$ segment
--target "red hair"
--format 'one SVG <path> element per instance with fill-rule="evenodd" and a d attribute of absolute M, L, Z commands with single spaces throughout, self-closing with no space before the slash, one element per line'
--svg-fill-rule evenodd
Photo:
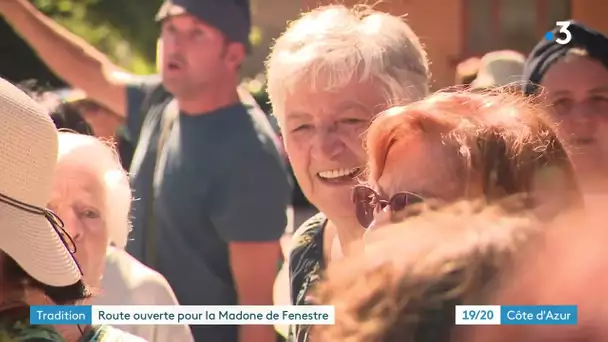
<path fill-rule="evenodd" d="M 439 159 L 437 163 L 456 163 L 457 170 L 463 170 L 463 174 L 457 174 L 454 181 L 463 182 L 467 185 L 474 179 L 482 179 L 484 192 L 487 198 L 518 194 L 526 194 L 531 191 L 533 180 L 540 170 L 554 167 L 565 177 L 560 177 L 574 193 L 577 202 L 582 202 L 572 163 L 563 145 L 552 128 L 543 110 L 524 98 L 498 90 L 484 93 L 461 91 L 436 93 L 423 100 L 404 106 L 394 107 L 380 114 L 369 127 L 365 141 L 368 157 L 369 182 L 376 182 L 385 171 L 388 159 L 395 156 L 388 154 L 405 142 L 417 139 L 424 141 L 436 141 L 447 147 L 455 158 Z"/>

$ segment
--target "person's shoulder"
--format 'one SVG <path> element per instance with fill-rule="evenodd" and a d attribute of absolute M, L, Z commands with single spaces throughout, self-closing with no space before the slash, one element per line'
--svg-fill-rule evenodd
<path fill-rule="evenodd" d="M 307 285 L 318 279 L 318 274 L 323 262 L 323 233 L 327 218 L 321 212 L 310 218 L 299 227 L 294 234 L 292 241 L 292 246 L 289 259 L 289 273 L 292 304 L 297 305 L 305 302 L 309 286 Z"/>
<path fill-rule="evenodd" d="M 295 232 L 294 237 L 298 235 L 309 233 L 314 230 L 322 227 L 326 223 L 328 219 L 323 213 L 319 212 L 309 218 L 301 224 Z"/>
<path fill-rule="evenodd" d="M 246 106 L 242 104 L 237 104 L 230 109 L 235 114 L 226 116 L 222 127 L 221 136 L 217 137 L 222 142 L 213 146 L 221 146 L 222 155 L 227 161 L 229 166 L 244 163 L 248 165 L 256 164 L 261 165 L 269 165 L 269 161 L 282 167 L 280 156 L 280 141 L 277 134 L 273 131 L 265 113 L 260 113 L 254 114 L 248 110 Z"/>
<path fill-rule="evenodd" d="M 317 213 L 301 224 L 298 228 L 294 233 L 292 239 L 292 246 L 291 250 L 301 248 L 311 244 L 315 240 L 320 237 L 321 237 L 323 229 L 327 221 L 327 217 L 322 213 Z"/>
<path fill-rule="evenodd" d="M 85 335 L 83 338 L 83 342 L 146 342 L 146 340 L 140 337 L 131 334 L 114 327 L 106 325 L 100 326 L 94 326 L 90 329 L 90 333 Z"/>
<path fill-rule="evenodd" d="M 21 321 L 17 321 L 9 325 L 3 323 L 0 327 L 0 341 L 5 342 L 63 342 L 64 340 L 52 327 L 40 325 L 30 325 L 26 320 Z"/>
<path fill-rule="evenodd" d="M 230 118 L 231 132 L 236 135 L 247 138 L 240 141 L 249 141 L 249 145 L 254 140 L 258 140 L 261 144 L 256 145 L 264 145 L 268 143 L 274 146 L 278 143 L 278 133 L 273 126 L 270 121 L 268 114 L 263 111 L 253 97 L 248 93 L 238 88 L 240 102 L 229 108 L 236 115 Z"/>
<path fill-rule="evenodd" d="M 150 298 L 163 299 L 163 303 L 157 302 L 154 304 L 172 305 L 176 304 L 172 290 L 167 280 L 158 272 L 148 267 L 129 254 L 125 251 L 120 249 L 114 249 L 108 257 L 108 266 L 118 269 L 124 283 L 135 297 L 136 306 L 142 300 L 141 304 L 150 303 Z"/>
<path fill-rule="evenodd" d="M 158 272 L 148 267 L 122 249 L 115 248 L 108 256 L 108 264 L 114 264 L 116 268 L 120 268 L 120 272 L 127 281 L 133 288 L 137 288 L 144 284 L 152 282 L 153 283 L 159 283 L 157 282 L 167 283 L 164 277 Z"/>

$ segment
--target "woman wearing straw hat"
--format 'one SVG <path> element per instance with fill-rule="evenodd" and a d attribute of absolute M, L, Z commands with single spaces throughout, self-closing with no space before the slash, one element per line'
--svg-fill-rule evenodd
<path fill-rule="evenodd" d="M 57 155 L 57 135 L 55 127 L 47 113 L 31 98 L 4 79 L 0 79 L 0 166 L 0 253 L 0 342 L 19 341 L 114 341 L 118 340 L 102 337 L 113 335 L 122 341 L 140 341 L 142 340 L 109 327 L 64 326 L 80 333 L 74 339 L 66 338 L 51 326 L 29 325 L 29 305 L 60 305 L 75 304 L 91 296 L 82 280 L 82 273 L 73 256 L 75 250 L 73 242 L 63 228 L 63 223 L 53 212 L 45 208 L 51 196 L 51 190 Z"/>

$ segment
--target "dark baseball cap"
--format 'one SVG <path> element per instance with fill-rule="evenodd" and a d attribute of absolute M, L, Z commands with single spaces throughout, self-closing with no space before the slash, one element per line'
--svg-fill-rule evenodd
<path fill-rule="evenodd" d="M 190 14 L 196 17 L 200 20 L 220 30 L 230 41 L 237 42 L 244 44 L 248 52 L 251 48 L 249 38 L 251 27 L 251 20 L 249 0 L 166 0 L 156 16 L 156 21 L 161 21 L 169 17 L 184 14 Z"/>

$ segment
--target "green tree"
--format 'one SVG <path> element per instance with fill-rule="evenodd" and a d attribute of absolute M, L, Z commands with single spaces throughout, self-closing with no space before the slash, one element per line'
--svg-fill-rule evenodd
<path fill-rule="evenodd" d="M 85 39 L 111 58 L 117 64 L 135 73 L 144 74 L 155 72 L 155 55 L 159 26 L 154 20 L 154 16 L 163 0 L 33 0 L 34 4 L 42 11 L 67 28 Z"/>
<path fill-rule="evenodd" d="M 155 72 L 156 44 L 160 28 L 158 23 L 154 19 L 156 13 L 164 0 L 31 0 L 39 9 L 67 28 L 85 39 L 111 58 L 117 64 L 137 74 L 147 74 Z M 254 26 L 251 36 L 252 44 L 257 45 L 261 40 L 262 31 Z"/>

